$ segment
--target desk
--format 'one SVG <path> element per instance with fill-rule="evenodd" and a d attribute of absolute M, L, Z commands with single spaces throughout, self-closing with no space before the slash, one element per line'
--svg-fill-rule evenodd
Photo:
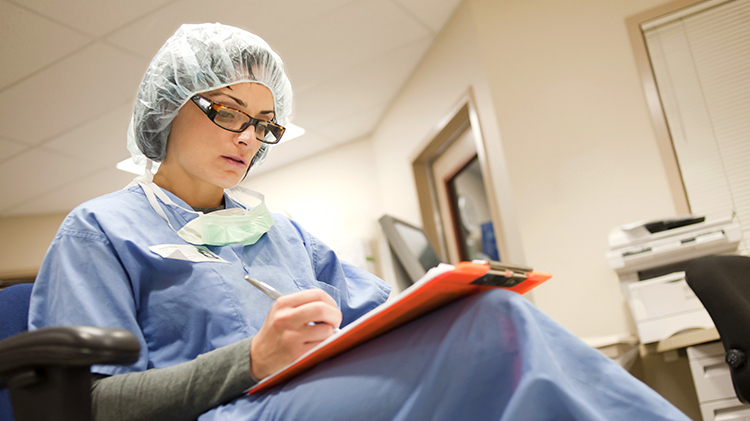
<path fill-rule="evenodd" d="M 639 344 L 640 356 L 663 355 L 667 361 L 667 355 L 673 353 L 676 360 L 678 350 L 686 349 L 691 373 L 703 421 L 744 421 L 750 419 L 750 405 L 742 404 L 736 397 L 733 386 L 729 367 L 724 361 L 724 349 L 718 332 L 716 328 L 708 329 L 695 329 L 678 334 L 664 340 L 648 344 Z"/>
<path fill-rule="evenodd" d="M 661 341 L 648 344 L 640 344 L 639 347 L 641 356 L 652 355 L 680 349 L 709 342 L 718 341 L 720 337 L 716 327 L 708 329 L 696 329 L 674 335 Z"/>

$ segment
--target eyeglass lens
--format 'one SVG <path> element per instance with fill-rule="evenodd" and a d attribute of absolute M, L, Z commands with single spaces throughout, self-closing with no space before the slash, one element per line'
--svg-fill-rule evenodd
<path fill-rule="evenodd" d="M 215 106 L 216 113 L 214 117 L 214 122 L 223 128 L 234 131 L 240 131 L 250 123 L 251 119 L 246 115 L 231 109 L 220 106 Z M 265 122 L 261 120 L 256 120 L 254 126 L 256 139 L 269 143 L 276 143 L 279 137 L 276 128 L 269 125 Z"/>

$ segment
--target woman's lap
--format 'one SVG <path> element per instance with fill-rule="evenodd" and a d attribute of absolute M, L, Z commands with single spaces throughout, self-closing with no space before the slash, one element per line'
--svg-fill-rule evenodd
<path fill-rule="evenodd" d="M 414 321 L 322 364 L 285 384 L 259 394 L 240 397 L 203 415 L 199 420 L 310 419 L 341 420 L 362 419 L 366 420 L 541 419 L 688 419 L 658 395 L 601 354 L 583 343 L 517 294 L 503 290 L 494 290 L 461 300 Z"/>

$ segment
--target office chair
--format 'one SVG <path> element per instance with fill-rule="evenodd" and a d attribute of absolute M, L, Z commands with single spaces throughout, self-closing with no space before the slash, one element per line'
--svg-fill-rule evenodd
<path fill-rule="evenodd" d="M 131 332 L 122 329 L 79 326 L 64 326 L 43 328 L 32 332 L 27 332 L 27 320 L 32 284 L 19 284 L 0 290 L 0 390 L 0 401 L 0 421 L 46 421 L 91 420 L 91 385 L 90 366 L 94 364 L 125 364 L 137 361 L 140 351 L 140 344 Z"/>
<path fill-rule="evenodd" d="M 686 269 L 686 281 L 701 301 L 711 317 L 720 335 L 725 351 L 725 360 L 730 367 L 732 382 L 738 399 L 746 404 L 750 400 L 750 368 L 748 364 L 750 348 L 750 257 L 740 256 L 707 256 L 690 261 Z"/>

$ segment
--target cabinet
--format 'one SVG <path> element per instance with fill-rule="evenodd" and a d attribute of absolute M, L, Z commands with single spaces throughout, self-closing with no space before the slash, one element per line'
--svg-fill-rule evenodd
<path fill-rule="evenodd" d="M 745 421 L 750 419 L 750 405 L 744 404 L 737 399 L 733 386 L 729 367 L 724 360 L 724 349 L 721 341 L 687 347 L 688 359 L 700 406 L 703 421 Z"/>

